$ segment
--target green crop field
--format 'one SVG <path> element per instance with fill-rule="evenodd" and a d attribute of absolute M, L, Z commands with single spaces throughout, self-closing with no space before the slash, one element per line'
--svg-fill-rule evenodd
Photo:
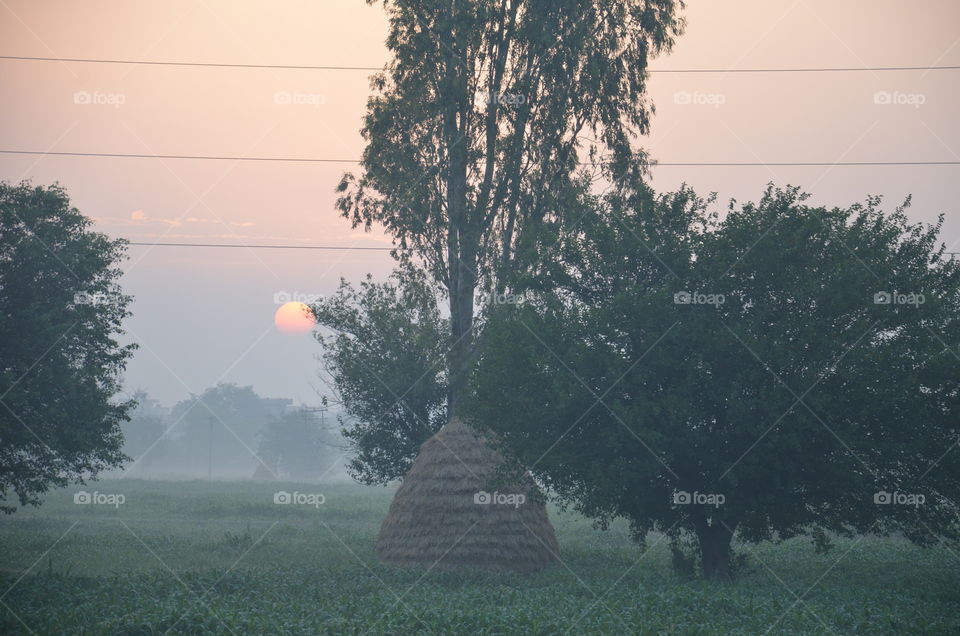
<path fill-rule="evenodd" d="M 75 488 L 51 493 L 43 506 L 0 518 L 0 633 L 75 634 L 393 634 L 416 633 L 514 634 L 594 633 L 627 634 L 960 634 L 960 555 L 947 546 L 923 550 L 893 537 L 838 540 L 830 554 L 816 554 L 808 540 L 737 547 L 748 558 L 735 583 L 719 584 L 681 578 L 671 567 L 669 547 L 652 536 L 646 554 L 631 542 L 623 524 L 601 532 L 577 514 L 550 509 L 562 551 L 562 563 L 534 576 L 390 569 L 377 563 L 372 545 L 393 491 L 347 484 L 332 485 L 122 481 L 100 481 L 84 489 L 98 494 L 100 503 L 74 504 Z M 322 505 L 274 504 L 273 493 L 278 490 L 325 496 Z M 104 495 L 124 495 L 122 504 Z"/>

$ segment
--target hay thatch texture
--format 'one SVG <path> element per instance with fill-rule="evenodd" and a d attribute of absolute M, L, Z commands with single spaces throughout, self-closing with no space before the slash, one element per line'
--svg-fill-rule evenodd
<path fill-rule="evenodd" d="M 420 453 L 397 491 L 376 542 L 376 552 L 383 563 L 398 566 L 448 569 L 464 567 L 495 571 L 534 572 L 556 562 L 559 551 L 554 531 L 536 483 L 526 474 L 511 486 L 497 486 L 497 470 L 504 460 L 489 439 L 458 419 L 453 419 L 421 446 Z M 521 504 L 517 495 L 522 495 L 525 499 Z"/>

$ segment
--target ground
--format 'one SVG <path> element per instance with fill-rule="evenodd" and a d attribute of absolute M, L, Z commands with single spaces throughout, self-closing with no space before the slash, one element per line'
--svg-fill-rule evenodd
<path fill-rule="evenodd" d="M 389 505 L 392 490 L 346 484 L 332 485 L 122 481 L 101 481 L 82 489 L 97 494 L 101 503 L 74 504 L 75 488 L 51 493 L 40 509 L 27 508 L 0 520 L 0 633 L 75 634 L 402 634 L 406 633 L 529 634 L 579 633 L 642 634 L 960 634 L 960 555 L 946 546 L 924 550 L 892 537 L 839 540 L 833 552 L 819 556 L 806 539 L 736 548 L 748 554 L 746 569 L 734 584 L 716 584 L 681 578 L 671 569 L 669 549 L 654 536 L 645 555 L 631 540 L 623 524 L 602 532 L 578 515 L 551 510 L 562 552 L 562 564 L 530 577 L 469 573 L 402 571 L 378 565 L 373 550 L 374 537 Z M 274 504 L 274 493 L 281 490 L 300 495 L 324 494 L 323 503 Z M 108 503 L 110 494 L 123 494 L 123 504 Z"/>

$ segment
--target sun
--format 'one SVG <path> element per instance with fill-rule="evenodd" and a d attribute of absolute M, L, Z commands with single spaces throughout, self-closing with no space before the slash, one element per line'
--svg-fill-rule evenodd
<path fill-rule="evenodd" d="M 280 332 L 290 334 L 299 334 L 311 331 L 315 325 L 312 313 L 308 305 L 301 302 L 287 302 L 277 309 L 275 314 L 274 321 L 277 328 Z"/>

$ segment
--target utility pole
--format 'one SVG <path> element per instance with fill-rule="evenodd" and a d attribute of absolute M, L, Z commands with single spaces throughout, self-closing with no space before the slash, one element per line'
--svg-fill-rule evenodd
<path fill-rule="evenodd" d="M 212 415 L 208 417 L 209 423 L 209 436 L 208 459 L 208 481 L 212 481 L 212 463 L 213 441 L 214 419 L 215 419 Z"/>

